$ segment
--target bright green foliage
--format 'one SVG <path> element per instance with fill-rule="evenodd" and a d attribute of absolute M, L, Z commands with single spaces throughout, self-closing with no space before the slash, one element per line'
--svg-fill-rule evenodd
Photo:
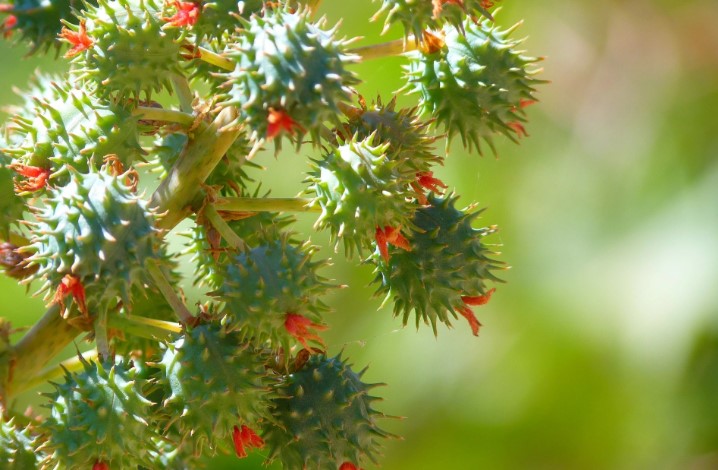
<path fill-rule="evenodd" d="M 85 286 L 88 308 L 114 306 L 118 297 L 126 302 L 130 301 L 129 293 L 132 286 L 141 286 L 147 279 L 144 264 L 163 260 L 164 255 L 161 241 L 154 226 L 155 215 L 148 209 L 146 201 L 132 192 L 125 182 L 125 175 L 112 175 L 110 167 L 105 166 L 100 171 L 84 175 L 73 171 L 69 183 L 64 187 L 50 191 L 44 207 L 37 215 L 37 223 L 29 250 L 33 253 L 29 261 L 40 268 L 33 278 L 44 281 L 40 291 L 47 291 L 46 297 L 50 298 L 66 275 L 73 275 Z"/>
<path fill-rule="evenodd" d="M 180 33 L 175 29 L 162 28 L 165 22 L 161 20 L 161 4 L 155 0 L 99 0 L 97 7 L 85 2 L 84 10 L 78 16 L 80 22 L 85 21 L 86 32 L 92 43 L 91 47 L 81 52 L 74 58 L 72 71 L 77 77 L 97 84 L 97 93 L 104 96 L 139 98 L 143 92 L 149 100 L 151 93 L 171 88 L 171 75 L 182 73 L 178 63 L 181 45 L 175 40 Z M 80 26 L 74 26 L 69 28 L 76 32 L 80 31 Z"/>
<path fill-rule="evenodd" d="M 270 10 L 262 17 L 254 15 L 245 24 L 245 29 L 227 55 L 236 62 L 235 70 L 224 75 L 227 81 L 222 106 L 238 106 L 243 120 L 249 127 L 254 139 L 274 136 L 269 124 L 270 110 L 286 114 L 295 124 L 291 138 L 298 144 L 307 132 L 318 143 L 321 124 L 326 121 L 338 122 L 339 103 L 349 100 L 351 86 L 358 82 L 356 76 L 344 68 L 357 59 L 347 51 L 347 41 L 336 39 L 336 29 L 326 30 L 321 23 L 311 22 L 306 11 L 292 13 L 287 7 L 274 10 Z"/>
<path fill-rule="evenodd" d="M 159 380 L 167 390 L 168 396 L 163 402 L 162 412 L 167 414 L 167 422 L 174 422 L 183 441 L 191 441 L 196 453 L 200 453 L 206 445 L 213 454 L 219 446 L 230 444 L 233 427 L 245 424 L 253 424 L 265 416 L 267 408 L 268 378 L 263 359 L 250 345 L 243 343 L 240 334 L 227 332 L 225 328 L 216 323 L 207 323 L 189 329 L 177 340 L 168 346 L 160 364 L 162 372 Z"/>
<path fill-rule="evenodd" d="M 494 253 L 482 242 L 482 238 L 494 231 L 493 227 L 477 229 L 472 227 L 472 221 L 480 215 L 480 211 L 469 213 L 455 209 L 456 195 L 443 198 L 430 194 L 428 198 L 428 205 L 417 210 L 413 220 L 414 228 L 408 237 L 412 251 L 393 249 L 388 264 L 377 250 L 374 255 L 377 275 L 375 282 L 380 283 L 377 293 L 394 301 L 394 314 L 401 317 L 406 325 L 411 312 L 415 312 L 417 328 L 420 323 L 431 324 L 435 334 L 438 321 L 451 327 L 451 319 L 457 317 L 458 309 L 464 306 L 463 296 L 482 296 L 488 294 L 487 281 L 501 282 L 492 272 L 503 268 L 501 263 L 490 258 Z"/>
<path fill-rule="evenodd" d="M 409 82 L 407 89 L 421 94 L 420 107 L 425 114 L 435 117 L 437 123 L 445 128 L 449 136 L 460 135 L 464 146 L 470 150 L 474 147 L 480 151 L 482 139 L 493 149 L 493 135 L 502 134 L 515 141 L 525 132 L 521 123 L 525 121 L 523 107 L 535 101 L 534 86 L 541 82 L 532 76 L 537 72 L 532 67 L 539 59 L 522 55 L 522 51 L 518 49 L 522 41 L 510 39 L 510 35 L 518 25 L 506 30 L 501 30 L 488 19 L 476 22 L 468 20 L 464 23 L 465 34 L 454 28 L 443 28 L 445 45 L 437 50 L 415 51 L 409 54 L 411 61 L 406 69 Z"/>
<path fill-rule="evenodd" d="M 264 438 L 270 451 L 269 461 L 280 458 L 284 469 L 301 469 L 336 470 L 346 461 L 358 467 L 366 460 L 376 461 L 380 439 L 389 435 L 378 427 L 376 420 L 385 416 L 372 408 L 371 404 L 376 398 L 369 395 L 369 390 L 378 384 L 365 384 L 361 380 L 364 371 L 356 374 L 339 355 L 330 359 L 321 353 L 310 357 L 303 367 L 284 377 L 276 388 L 277 397 L 273 401 L 272 411 L 273 419 L 265 424 Z"/>
<path fill-rule="evenodd" d="M 13 0 L 9 3 L 12 7 L 4 12 L 12 15 L 18 20 L 13 26 L 8 27 L 7 23 L 0 25 L 0 33 L 7 35 L 19 34 L 22 39 L 30 43 L 30 54 L 37 52 L 44 52 L 53 47 L 58 49 L 61 44 L 55 41 L 64 21 L 75 23 L 76 21 L 72 14 L 72 9 L 79 7 L 79 1 L 73 0 Z"/>
<path fill-rule="evenodd" d="M 27 428 L 24 429 L 16 424 L 13 419 L 6 421 L 0 417 L 0 468 L 7 470 L 33 470 L 39 467 L 39 455 L 35 452 L 34 439 Z"/>
<path fill-rule="evenodd" d="M 482 0 L 440 1 L 441 5 L 438 10 L 434 0 L 383 0 L 380 10 L 375 14 L 374 18 L 386 13 L 385 26 L 385 31 L 394 23 L 400 23 L 404 28 L 406 37 L 413 35 L 416 41 L 421 42 L 423 32 L 428 29 L 439 29 L 446 23 L 461 31 L 463 30 L 463 22 L 467 15 L 474 16 L 482 15 L 487 18 L 492 18 L 488 10 L 482 6 Z"/>
<path fill-rule="evenodd" d="M 229 258 L 222 272 L 223 284 L 211 294 L 218 300 L 225 303 L 223 322 L 233 329 L 238 329 L 242 339 L 260 345 L 268 339 L 273 349 L 283 348 L 287 352 L 296 342 L 296 338 L 292 336 L 285 325 L 288 314 L 300 315 L 319 325 L 322 319 L 321 314 L 328 309 L 321 299 L 331 285 L 316 272 L 326 262 L 310 260 L 315 249 L 306 244 L 300 244 L 291 240 L 289 234 L 283 233 L 273 240 L 242 251 Z"/>
<path fill-rule="evenodd" d="M 133 117 L 127 108 L 119 104 L 107 102 L 96 97 L 92 90 L 77 89 L 67 85 L 52 84 L 53 92 L 37 98 L 32 113 L 35 119 L 25 118 L 18 114 L 15 118 L 16 134 L 14 140 L 20 143 L 6 151 L 20 164 L 53 170 L 53 182 L 65 183 L 68 179 L 67 171 L 70 167 L 82 173 L 98 169 L 107 155 L 115 155 L 123 165 L 130 165 L 141 153 L 137 133 L 137 118 Z"/>
<path fill-rule="evenodd" d="M 355 252 L 362 253 L 364 249 L 372 250 L 377 228 L 409 226 L 416 205 L 407 199 L 409 185 L 415 178 L 414 172 L 402 174 L 400 170 L 411 167 L 402 161 L 391 158 L 388 153 L 389 144 L 374 145 L 371 138 L 359 141 L 354 138 L 333 149 L 314 165 L 308 180 L 311 184 L 308 190 L 316 195 L 312 203 L 321 207 L 322 212 L 315 225 L 319 229 L 329 228 L 334 244 L 342 241 L 347 255 L 352 256 Z"/>
<path fill-rule="evenodd" d="M 57 470 L 75 468 L 91 468 L 96 462 L 105 462 L 110 468 L 125 469 L 149 464 L 149 451 L 153 447 L 151 438 L 157 437 L 155 430 L 149 426 L 151 402 L 143 396 L 140 383 L 134 380 L 136 372 L 132 365 L 124 362 L 102 363 L 83 361 L 83 370 L 78 373 L 66 372 L 64 384 L 55 384 L 55 392 L 48 394 L 50 415 L 39 428 L 46 440 L 38 448 L 47 454 L 42 467 Z"/>

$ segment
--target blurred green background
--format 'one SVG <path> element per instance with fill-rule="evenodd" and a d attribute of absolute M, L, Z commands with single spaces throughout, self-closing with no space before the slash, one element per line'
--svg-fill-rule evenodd
<path fill-rule="evenodd" d="M 454 144 L 446 164 L 435 173 L 463 196 L 460 202 L 488 207 L 480 222 L 502 227 L 490 241 L 501 246 L 502 259 L 512 266 L 491 302 L 475 311 L 484 326 L 477 340 L 461 318 L 452 330 L 441 327 L 435 340 L 429 328 L 402 327 L 372 294 L 370 267 L 353 264 L 325 249 L 322 253 L 335 259 L 329 275 L 350 286 L 332 295 L 331 329 L 326 335 L 330 353 L 344 352 L 358 368 L 369 365 L 366 380 L 389 384 L 376 392 L 385 398 L 378 409 L 407 419 L 383 421 L 384 427 L 404 438 L 387 442 L 382 467 L 389 470 L 469 469 L 718 469 L 718 280 L 718 4 L 715 0 L 674 2 L 641 0 L 580 2 L 506 0 L 497 20 L 503 27 L 525 19 L 517 35 L 525 35 L 528 54 L 546 56 L 542 78 L 552 81 L 538 90 L 541 103 L 529 108 L 529 135 L 519 146 L 501 141 L 498 158 L 466 154 Z M 64 71 L 65 61 L 34 57 L 22 60 L 25 49 L 1 42 L 0 104 L 19 103 L 10 86 L 22 87 L 35 68 Z M 332 24 L 343 17 L 342 31 L 348 36 L 363 36 L 360 46 L 402 36 L 396 27 L 379 39 L 380 24 L 366 22 L 378 4 L 324 0 L 323 9 Z M 290 196 L 299 192 L 311 150 L 284 153 L 276 160 L 269 154 L 259 157 L 268 170 L 263 178 L 275 196 Z M 401 58 L 376 60 L 354 67 L 364 81 L 360 89 L 369 99 L 379 93 L 386 98 L 401 86 Z M 32 323 L 44 310 L 41 299 L 29 299 L 15 281 L 0 280 L 1 313 L 18 326 Z M 232 458 L 215 460 L 209 468 L 260 469 L 261 454 L 242 462 Z M 326 234 L 310 234 L 314 243 L 326 245 Z M 303 217 L 301 228 L 309 233 L 312 219 Z M 415 97 L 400 97 L 400 104 L 411 105 Z M 191 301 L 201 294 L 188 290 Z"/>

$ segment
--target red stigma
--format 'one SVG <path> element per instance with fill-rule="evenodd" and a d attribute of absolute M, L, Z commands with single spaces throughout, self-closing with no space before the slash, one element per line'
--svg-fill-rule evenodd
<path fill-rule="evenodd" d="M 382 229 L 377 226 L 375 237 L 377 245 L 382 256 L 388 264 L 389 260 L 388 245 L 390 244 L 407 251 L 412 251 L 408 241 L 401 233 L 399 228 L 386 226 Z"/>
<path fill-rule="evenodd" d="M 87 316 L 88 312 L 87 311 L 85 293 L 84 287 L 78 277 L 68 274 L 63 277 L 63 278 L 56 291 L 53 302 L 60 304 L 62 314 L 64 311 L 64 306 L 63 302 L 65 297 L 71 295 L 77 304 L 80 311 L 83 315 Z"/>
<path fill-rule="evenodd" d="M 357 466 L 350 462 L 345 462 L 341 464 L 338 470 L 364 470 L 362 469 L 357 467 Z"/>
<path fill-rule="evenodd" d="M 93 43 L 92 39 L 86 34 L 85 20 L 80 21 L 78 33 L 66 27 L 63 27 L 59 35 L 60 38 L 65 40 L 73 46 L 64 56 L 66 58 L 70 58 L 92 47 Z"/>
<path fill-rule="evenodd" d="M 515 121 L 507 123 L 507 126 L 513 130 L 519 137 L 528 136 L 528 134 L 525 128 L 521 123 L 517 121 Z"/>
<path fill-rule="evenodd" d="M 109 470 L 110 468 L 108 464 L 102 461 L 97 460 L 93 465 L 92 470 Z"/>
<path fill-rule="evenodd" d="M 417 194 L 417 198 L 420 204 L 427 205 L 428 201 L 421 188 L 431 191 L 438 194 L 442 194 L 442 189 L 446 189 L 448 186 L 439 179 L 434 177 L 432 171 L 428 171 L 424 172 L 418 172 L 416 175 L 416 182 L 410 184 Z"/>
<path fill-rule="evenodd" d="M 536 101 L 538 100 L 524 99 L 520 99 L 519 102 L 519 107 L 521 108 L 525 108 L 538 102 Z"/>
<path fill-rule="evenodd" d="M 193 2 L 183 2 L 175 1 L 173 4 L 177 11 L 172 17 L 163 17 L 162 20 L 168 22 L 168 24 L 176 27 L 193 26 L 199 18 L 200 10 L 200 6 Z"/>
<path fill-rule="evenodd" d="M 271 139 L 277 136 L 281 132 L 286 132 L 290 134 L 294 134 L 294 131 L 298 129 L 303 132 L 303 128 L 283 110 L 278 110 L 270 107 L 267 119 L 268 124 L 266 136 L 267 139 Z"/>
<path fill-rule="evenodd" d="M 9 15 L 3 23 L 3 36 L 5 39 L 10 38 L 12 34 L 14 29 L 18 22 L 18 18 L 14 15 Z M 10 7 L 10 5 L 0 5 L 3 7 Z"/>
<path fill-rule="evenodd" d="M 237 426 L 233 426 L 233 431 L 232 438 L 236 454 L 238 458 L 244 458 L 248 456 L 245 447 L 258 449 L 263 448 L 265 444 L 262 438 L 257 435 L 252 429 L 245 425 L 242 425 L 241 428 Z"/>
<path fill-rule="evenodd" d="M 461 298 L 465 305 L 456 308 L 457 312 L 466 318 L 472 330 L 473 336 L 478 336 L 479 331 L 481 324 L 475 316 L 473 312 L 468 306 L 478 306 L 485 305 L 490 299 L 496 288 L 491 288 L 486 294 L 478 296 L 462 296 Z"/>
<path fill-rule="evenodd" d="M 27 178 L 27 180 L 21 182 L 17 182 L 15 185 L 16 192 L 34 192 L 43 188 L 47 185 L 50 175 L 50 170 L 38 167 L 29 166 L 20 164 L 13 164 L 8 166 L 18 174 Z"/>
<path fill-rule="evenodd" d="M 316 334 L 309 330 L 317 330 L 322 331 L 327 329 L 326 326 L 314 323 L 304 316 L 292 313 L 288 313 L 286 316 L 284 326 L 287 332 L 301 343 L 304 348 L 311 353 L 311 350 L 307 342 L 309 340 L 319 343 L 324 347 L 325 345 L 322 339 Z"/>

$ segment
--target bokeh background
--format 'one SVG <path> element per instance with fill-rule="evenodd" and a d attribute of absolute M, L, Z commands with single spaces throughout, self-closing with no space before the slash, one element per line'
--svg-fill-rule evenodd
<path fill-rule="evenodd" d="M 366 380 L 389 384 L 376 392 L 385 398 L 378 409 L 406 419 L 384 419 L 382 426 L 404 438 L 387 442 L 382 467 L 390 470 L 469 469 L 718 469 L 718 68 L 718 4 L 715 0 L 566 2 L 554 0 L 526 2 L 507 0 L 496 21 L 504 27 L 525 19 L 517 35 L 529 36 L 524 45 L 530 55 L 545 56 L 543 78 L 552 82 L 539 88 L 540 103 L 528 109 L 530 135 L 518 146 L 501 140 L 497 157 L 466 154 L 459 144 L 452 146 L 446 165 L 435 172 L 462 196 L 461 202 L 488 207 L 479 223 L 500 225 L 501 231 L 490 239 L 511 267 L 490 303 L 475 311 L 484 325 L 477 340 L 461 318 L 452 329 L 441 327 L 436 339 L 429 328 L 403 327 L 373 294 L 371 268 L 351 263 L 325 249 L 335 264 L 326 274 L 351 287 L 333 293 L 327 338 L 330 354 L 342 351 L 359 368 L 369 365 Z M 0 104 L 19 103 L 10 87 L 22 87 L 34 69 L 65 71 L 66 61 L 40 57 L 22 58 L 26 50 L 0 41 Z M 401 37 L 398 27 L 379 38 L 380 24 L 365 21 L 378 8 L 375 2 L 325 0 L 322 8 L 332 24 L 343 17 L 342 31 L 348 36 L 364 36 L 359 46 Z M 275 196 L 290 196 L 299 192 L 311 150 L 258 157 L 268 169 L 262 177 Z M 369 98 L 380 94 L 386 99 L 402 86 L 401 57 L 371 61 L 354 67 L 364 81 L 359 90 Z M 41 299 L 30 299 L 13 280 L 1 279 L 0 312 L 18 326 L 31 324 L 44 310 Z M 260 469 L 261 453 L 243 462 L 231 457 L 212 460 L 210 468 Z M 326 245 L 326 235 L 311 233 L 311 218 L 301 217 L 301 227 L 316 244 Z M 412 105 L 414 97 L 399 96 L 401 105 Z M 201 294 L 188 290 L 190 301 Z"/>

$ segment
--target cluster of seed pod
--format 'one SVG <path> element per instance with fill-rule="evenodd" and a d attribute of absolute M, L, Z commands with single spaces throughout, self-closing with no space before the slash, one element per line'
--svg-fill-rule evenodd
<path fill-rule="evenodd" d="M 293 211 L 318 213 L 315 230 L 327 230 L 334 248 L 375 267 L 377 292 L 394 304 L 394 315 L 433 327 L 464 318 L 475 336 L 481 326 L 471 307 L 488 303 L 503 265 L 482 239 L 495 229 L 473 227 L 478 211 L 456 208 L 457 197 L 431 170 L 445 161 L 436 140 L 458 136 L 466 149 L 480 151 L 500 134 L 516 141 L 524 133 L 525 107 L 533 102 L 537 59 L 522 55 L 510 32 L 495 25 L 493 1 L 383 0 L 376 16 L 405 27 L 405 38 L 379 45 L 357 48 L 316 15 L 319 0 L 270 1 L 49 0 L 15 0 L 0 6 L 4 35 L 30 41 L 32 51 L 62 50 L 71 67 L 66 77 L 38 75 L 0 134 L 0 263 L 8 274 L 44 293 L 49 310 L 17 344 L 10 344 L 5 327 L 0 332 L 0 394 L 2 417 L 0 465 L 4 468 L 186 468 L 200 465 L 201 457 L 224 451 L 243 457 L 253 449 L 267 447 L 268 462 L 279 460 L 285 469 L 355 469 L 379 459 L 383 439 L 391 435 L 379 427 L 383 414 L 373 408 L 370 388 L 340 355 L 331 356 L 321 336 L 329 307 L 322 298 L 334 285 L 320 273 L 327 261 L 315 259 L 316 250 L 291 229 Z M 284 141 L 297 149 L 309 143 L 321 156 L 308 162 L 305 197 L 269 198 L 249 175 L 256 154 L 272 142 L 278 153 Z M 354 89 L 361 82 L 352 65 L 381 55 L 404 55 L 407 61 L 403 93 L 420 95 L 417 106 L 398 109 L 396 99 L 368 103 Z M 196 283 L 209 299 L 191 313 L 182 296 L 182 281 L 164 236 L 185 218 L 194 222 L 187 236 Z M 55 379 L 45 418 L 32 420 L 12 409 L 12 398 L 49 378 Z M 45 369 L 56 354 L 84 331 L 97 349 Z M 152 100 L 167 90 L 177 103 L 164 105 Z"/>

